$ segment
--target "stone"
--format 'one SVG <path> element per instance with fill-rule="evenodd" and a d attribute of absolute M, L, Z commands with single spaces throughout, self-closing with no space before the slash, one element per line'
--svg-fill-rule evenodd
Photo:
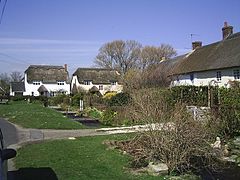
<path fill-rule="evenodd" d="M 228 145 L 225 145 L 224 147 L 223 154 L 224 156 L 228 156 L 229 154 L 229 149 Z"/>
<path fill-rule="evenodd" d="M 159 163 L 155 164 L 152 162 L 150 162 L 148 166 L 148 172 L 153 175 L 167 175 L 168 173 L 168 166 L 164 163 Z"/>
<path fill-rule="evenodd" d="M 69 140 L 75 140 L 77 138 L 73 137 L 68 137 Z"/>
<path fill-rule="evenodd" d="M 219 137 L 216 137 L 216 141 L 212 144 L 210 145 L 215 149 L 221 149 L 221 141 Z"/>

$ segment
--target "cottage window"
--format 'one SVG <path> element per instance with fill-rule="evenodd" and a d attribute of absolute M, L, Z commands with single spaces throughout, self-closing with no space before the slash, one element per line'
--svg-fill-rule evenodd
<path fill-rule="evenodd" d="M 84 80 L 84 85 L 91 85 L 91 82 L 93 81 L 88 80 Z"/>
<path fill-rule="evenodd" d="M 190 75 L 190 80 L 193 81 L 194 79 L 194 74 L 192 72 Z"/>
<path fill-rule="evenodd" d="M 236 80 L 240 79 L 240 72 L 238 68 L 237 70 L 233 70 L 234 79 Z"/>
<path fill-rule="evenodd" d="M 103 85 L 99 85 L 99 90 L 103 90 Z"/>
<path fill-rule="evenodd" d="M 64 85 L 64 81 L 58 81 L 57 84 L 60 85 Z"/>
<path fill-rule="evenodd" d="M 33 85 L 40 85 L 40 81 L 33 81 Z"/>
<path fill-rule="evenodd" d="M 116 85 L 118 83 L 115 81 L 111 81 L 111 85 Z"/>
<path fill-rule="evenodd" d="M 217 81 L 221 81 L 222 79 L 221 71 L 217 71 Z"/>

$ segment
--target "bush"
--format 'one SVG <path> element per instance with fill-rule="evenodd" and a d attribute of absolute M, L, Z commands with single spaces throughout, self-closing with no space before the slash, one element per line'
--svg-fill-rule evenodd
<path fill-rule="evenodd" d="M 226 138 L 230 138 L 235 136 L 236 134 L 240 133 L 240 88 L 222 88 L 218 89 L 219 106 L 216 106 L 212 108 L 213 112 L 213 118 L 211 122 L 210 120 L 210 126 L 212 126 L 218 135 Z"/>
<path fill-rule="evenodd" d="M 72 98 L 72 100 L 71 105 L 77 107 L 79 107 L 80 100 L 83 100 L 83 95 L 84 97 L 83 93 L 79 93 L 75 94 Z"/>
<path fill-rule="evenodd" d="M 108 100 L 115 96 L 116 96 L 117 93 L 115 92 L 109 92 L 105 93 L 105 95 L 103 97 L 103 99 Z"/>
<path fill-rule="evenodd" d="M 85 109 L 85 113 L 86 113 L 88 117 L 99 119 L 103 118 L 102 117 L 102 112 L 95 108 L 93 108 L 89 107 Z"/>
<path fill-rule="evenodd" d="M 114 96 L 113 96 L 108 100 L 108 104 L 111 106 L 123 106 L 128 104 L 131 100 L 131 98 L 129 94 L 127 93 L 122 93 L 124 92 L 120 93 L 119 93 Z"/>
<path fill-rule="evenodd" d="M 215 156 L 214 155 L 213 148 L 209 145 L 215 140 L 215 136 L 209 128 L 203 124 L 197 121 L 194 121 L 193 117 L 187 112 L 186 105 L 177 103 L 174 105 L 170 99 L 168 99 L 169 92 L 168 90 L 150 89 L 146 89 L 137 92 L 132 95 L 133 99 L 132 106 L 134 107 L 131 111 L 133 119 L 143 120 L 145 124 L 148 124 L 148 131 L 141 132 L 128 144 L 130 147 L 139 149 L 141 151 L 134 154 L 134 165 L 137 166 L 142 164 L 142 162 L 159 162 L 166 163 L 169 169 L 169 173 L 174 171 L 181 172 L 195 168 L 200 169 L 198 168 L 214 165 Z"/>
<path fill-rule="evenodd" d="M 100 120 L 102 124 L 107 125 L 113 125 L 115 117 L 116 117 L 117 113 L 118 112 L 116 112 L 111 109 L 106 109 L 108 110 L 103 111 L 102 116 Z"/>
<path fill-rule="evenodd" d="M 51 105 L 57 106 L 58 105 L 62 104 L 64 100 L 64 98 L 67 98 L 68 96 L 64 94 L 59 94 L 59 95 L 52 97 L 49 99 Z"/>

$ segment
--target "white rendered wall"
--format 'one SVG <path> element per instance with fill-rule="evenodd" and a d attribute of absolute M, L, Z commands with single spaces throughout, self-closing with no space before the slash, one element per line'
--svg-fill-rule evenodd
<path fill-rule="evenodd" d="M 177 79 L 173 81 L 172 84 L 173 86 L 186 85 L 204 86 L 213 85 L 217 85 L 220 87 L 229 87 L 229 81 L 233 81 L 237 79 L 234 79 L 234 77 L 233 70 L 240 69 L 240 68 L 228 68 L 230 69 L 215 70 L 200 72 L 196 72 L 192 74 L 194 74 L 194 78 L 192 82 L 190 79 L 190 74 L 180 75 L 177 77 L 174 78 Z M 220 71 L 221 73 L 221 80 L 219 81 L 217 81 L 217 72 Z"/>

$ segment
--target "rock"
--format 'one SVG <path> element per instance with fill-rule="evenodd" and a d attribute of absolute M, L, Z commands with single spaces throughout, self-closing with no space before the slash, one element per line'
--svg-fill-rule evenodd
<path fill-rule="evenodd" d="M 228 156 L 229 154 L 229 149 L 228 145 L 225 145 L 224 147 L 223 154 L 224 156 Z"/>
<path fill-rule="evenodd" d="M 77 138 L 73 137 L 68 137 L 69 140 L 75 140 Z"/>
<path fill-rule="evenodd" d="M 219 137 L 216 137 L 216 141 L 212 144 L 210 145 L 215 149 L 221 149 L 221 141 Z"/>
<path fill-rule="evenodd" d="M 164 163 L 153 164 L 153 162 L 150 162 L 148 166 L 148 172 L 153 175 L 167 175 L 168 173 L 168 166 Z"/>

